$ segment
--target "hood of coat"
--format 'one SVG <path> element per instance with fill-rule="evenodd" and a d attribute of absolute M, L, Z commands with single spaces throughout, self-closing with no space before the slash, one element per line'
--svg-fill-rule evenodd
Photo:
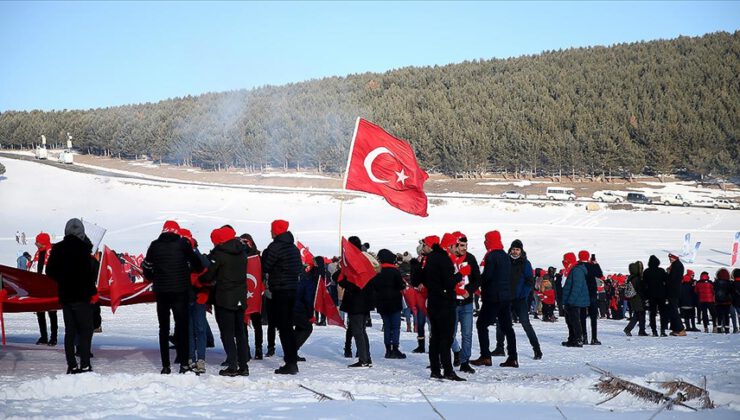
<path fill-rule="evenodd" d="M 660 261 L 655 255 L 651 255 L 649 259 L 648 266 L 650 268 L 656 268 L 660 266 Z"/>
<path fill-rule="evenodd" d="M 219 244 L 214 247 L 214 250 L 218 250 L 224 252 L 228 254 L 237 255 L 241 253 L 246 252 L 246 248 L 241 242 L 238 238 L 233 238 L 225 242 Z"/>

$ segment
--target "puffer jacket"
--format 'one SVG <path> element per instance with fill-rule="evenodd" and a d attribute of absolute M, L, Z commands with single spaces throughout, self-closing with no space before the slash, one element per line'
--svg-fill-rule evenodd
<path fill-rule="evenodd" d="M 56 281 L 58 285 L 58 296 L 60 304 L 87 302 L 97 293 L 95 285 L 98 264 L 92 257 L 92 244 L 88 241 L 84 241 L 73 235 L 66 235 L 62 241 L 53 246 L 46 269 L 46 274 Z"/>
<path fill-rule="evenodd" d="M 299 276 L 303 271 L 303 267 L 300 252 L 294 243 L 294 238 L 291 232 L 287 231 L 275 237 L 262 254 L 262 272 L 268 275 L 269 290 L 273 293 L 278 292 L 296 292 L 298 286 Z"/>
<path fill-rule="evenodd" d="M 681 283 L 683 279 L 684 273 L 684 265 L 680 260 L 676 260 L 672 262 L 668 270 L 668 274 L 666 282 L 666 298 L 671 299 L 679 299 L 680 297 Z"/>
<path fill-rule="evenodd" d="M 726 269 L 720 269 L 717 274 L 714 284 L 714 289 L 715 301 L 717 305 L 732 305 L 732 293 L 734 288 L 732 280 L 730 282 L 729 273 Z"/>
<path fill-rule="evenodd" d="M 638 261 L 634 263 L 629 264 L 629 275 L 627 282 L 631 283 L 637 294 L 629 300 L 630 305 L 633 311 L 637 312 L 641 312 L 645 310 L 643 298 L 644 288 L 642 284 L 643 280 L 641 275 L 642 269 L 642 263 Z"/>
<path fill-rule="evenodd" d="M 153 292 L 158 293 L 178 293 L 189 292 L 191 288 L 190 273 L 203 271 L 202 264 L 194 252 L 189 241 L 174 233 L 168 232 L 162 232 L 158 238 L 149 245 L 142 267 L 145 277 L 153 282 Z"/>
<path fill-rule="evenodd" d="M 563 303 L 568 306 L 583 307 L 581 308 L 590 306 L 590 299 L 587 284 L 586 285 L 587 268 L 584 263 L 579 263 L 571 269 L 563 286 Z"/>
<path fill-rule="evenodd" d="M 695 291 L 698 296 L 699 303 L 714 303 L 715 301 L 714 290 L 713 285 L 710 281 L 706 280 L 699 280 L 695 286 Z"/>
<path fill-rule="evenodd" d="M 213 284 L 212 300 L 215 305 L 229 310 L 246 310 L 247 286 L 246 280 L 247 264 L 247 255 L 245 246 L 236 237 L 223 243 L 216 245 L 209 255 L 210 264 L 207 271 L 199 278 L 203 284 Z"/>
<path fill-rule="evenodd" d="M 649 257 L 648 268 L 644 271 L 642 279 L 644 283 L 644 298 L 652 301 L 661 302 L 665 300 L 666 298 L 665 284 L 667 276 L 665 270 L 660 267 L 660 262 L 658 258 L 653 255 Z"/>
<path fill-rule="evenodd" d="M 481 297 L 483 301 L 498 302 L 504 302 L 511 301 L 514 294 L 511 289 L 511 260 L 508 254 L 502 250 L 492 250 L 487 253 L 484 258 L 484 270 L 481 276 Z"/>

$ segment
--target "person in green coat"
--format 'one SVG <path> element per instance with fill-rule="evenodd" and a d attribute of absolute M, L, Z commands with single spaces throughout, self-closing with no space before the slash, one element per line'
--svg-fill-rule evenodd
<path fill-rule="evenodd" d="M 643 269 L 643 264 L 641 261 L 637 261 L 629 265 L 629 272 L 630 274 L 627 280 L 628 284 L 630 284 L 636 293 L 629 301 L 633 314 L 627 326 L 625 327 L 624 332 L 627 336 L 632 336 L 631 332 L 635 325 L 639 322 L 639 336 L 646 336 L 648 335 L 645 330 L 645 306 L 643 301 L 645 297 L 645 288 L 642 281 Z"/>

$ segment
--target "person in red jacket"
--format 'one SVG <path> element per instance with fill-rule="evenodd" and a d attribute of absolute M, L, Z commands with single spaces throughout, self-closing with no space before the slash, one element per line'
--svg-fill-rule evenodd
<path fill-rule="evenodd" d="M 709 275 L 706 271 L 701 273 L 700 278 L 695 287 L 695 291 L 698 297 L 699 307 L 704 327 L 704 333 L 709 333 L 708 327 L 709 321 L 708 312 L 712 313 L 712 318 L 714 318 L 713 312 L 714 300 L 714 291 L 712 283 L 709 280 Z"/>
<path fill-rule="evenodd" d="M 537 293 L 542 302 L 543 322 L 555 322 L 556 320 L 554 315 L 555 301 L 555 290 L 553 289 L 549 274 L 545 274 L 542 279 L 541 286 L 541 291 Z"/>
<path fill-rule="evenodd" d="M 33 258 L 29 263 L 29 271 L 32 267 L 33 263 L 36 263 L 37 273 L 42 274 L 46 274 L 46 267 L 51 253 L 52 247 L 51 239 L 49 233 L 41 232 L 36 237 L 35 243 L 37 250 Z M 50 326 L 50 339 L 47 333 L 46 312 L 36 312 L 40 333 L 40 337 L 35 344 L 42 345 L 56 346 L 58 333 L 58 322 L 57 311 L 48 311 Z"/>

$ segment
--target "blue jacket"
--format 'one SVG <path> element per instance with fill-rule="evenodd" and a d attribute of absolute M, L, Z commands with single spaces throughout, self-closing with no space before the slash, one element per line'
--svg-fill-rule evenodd
<path fill-rule="evenodd" d="M 525 254 L 524 259 L 524 265 L 522 274 L 517 282 L 516 299 L 527 299 L 532 292 L 534 284 L 533 270 L 531 265 Z"/>
<path fill-rule="evenodd" d="M 590 304 L 590 300 L 588 288 L 586 283 L 587 269 L 584 264 L 578 264 L 572 268 L 563 286 L 563 304 L 565 305 L 579 307 L 588 307 Z"/>
<path fill-rule="evenodd" d="M 323 281 L 313 277 L 308 273 L 302 273 L 299 278 L 300 278 L 297 289 L 294 307 L 294 311 L 302 313 L 308 316 L 309 318 L 313 316 L 314 308 L 314 302 L 317 285 L 317 281 Z"/>
<path fill-rule="evenodd" d="M 502 250 L 495 250 L 487 253 L 484 259 L 484 270 L 481 276 L 481 297 L 483 301 L 498 302 L 502 302 L 511 301 L 513 294 L 511 290 L 511 260 L 508 254 Z"/>

